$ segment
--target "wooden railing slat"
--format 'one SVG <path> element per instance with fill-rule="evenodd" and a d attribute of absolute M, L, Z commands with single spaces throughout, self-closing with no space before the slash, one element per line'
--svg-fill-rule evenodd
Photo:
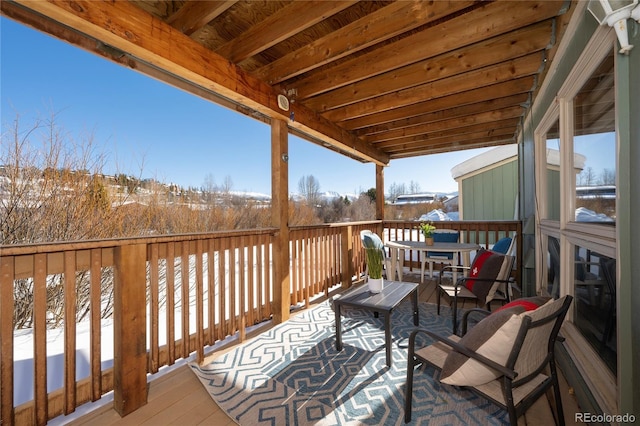
<path fill-rule="evenodd" d="M 236 253 L 235 246 L 236 248 L 239 240 L 232 238 L 229 245 L 229 279 L 228 283 L 229 289 L 229 295 L 230 325 L 230 334 L 234 334 L 238 331 L 237 320 L 238 313 L 237 304 L 238 304 L 236 286 L 237 281 L 236 278 L 236 267 L 237 269 Z"/>
<path fill-rule="evenodd" d="M 204 322 L 203 314 L 204 300 L 204 277 L 203 264 L 204 260 L 203 251 L 203 241 L 199 239 L 196 243 L 196 284 L 195 288 L 196 306 L 196 340 L 197 362 L 202 363 L 204 359 L 204 338 L 203 334 Z"/>
<path fill-rule="evenodd" d="M 207 265 L 207 304 L 208 308 L 207 310 L 208 314 L 207 321 L 207 331 L 205 345 L 213 345 L 216 339 L 215 330 L 216 326 L 215 317 L 216 310 L 215 305 L 215 280 L 214 249 L 213 240 L 209 239 L 206 243 Z"/>
<path fill-rule="evenodd" d="M 190 333 L 190 319 L 189 304 L 190 282 L 190 270 L 189 247 L 189 241 L 183 241 L 181 245 L 180 262 L 181 290 L 181 302 L 180 300 L 182 331 L 181 339 L 182 345 L 182 358 L 188 358 L 190 351 L 189 339 Z"/>
<path fill-rule="evenodd" d="M 69 414 L 75 411 L 76 403 L 76 301 L 76 252 L 72 251 L 64 251 L 64 296 L 65 300 L 64 313 L 64 377 L 65 399 L 64 410 L 65 414 Z"/>
<path fill-rule="evenodd" d="M 91 374 L 91 400 L 95 401 L 101 398 L 102 392 L 101 355 L 102 340 L 101 331 L 101 312 L 102 306 L 101 302 L 102 264 L 102 249 L 93 249 L 91 250 L 90 289 L 90 352 Z"/>
<path fill-rule="evenodd" d="M 149 262 L 150 276 L 149 288 L 150 298 L 150 340 L 151 344 L 149 362 L 149 372 L 156 373 L 159 368 L 159 305 L 160 301 L 159 294 L 159 248 L 158 244 L 152 244 L 150 248 Z"/>
<path fill-rule="evenodd" d="M 226 300 L 227 296 L 225 282 L 225 250 L 223 244 L 224 240 L 220 239 L 216 241 L 216 248 L 218 263 L 217 261 L 218 281 L 219 303 L 219 328 L 218 339 L 221 340 L 225 338 L 229 333 L 227 327 L 226 314 L 228 307 Z"/>
<path fill-rule="evenodd" d="M 34 256 L 34 275 L 33 279 L 34 295 L 33 321 L 34 337 L 34 385 L 35 419 L 36 423 L 43 424 L 47 422 L 47 373 L 46 356 L 38 356 L 38 354 L 46 354 L 46 327 L 47 299 L 46 281 L 47 273 L 47 255 L 40 253 Z"/>
<path fill-rule="evenodd" d="M 246 241 L 244 237 L 240 237 L 238 244 L 238 276 L 239 306 L 239 336 L 242 343 L 246 338 L 247 316 L 248 307 L 246 301 L 247 294 L 246 275 L 246 263 L 245 256 L 247 247 L 246 246 Z"/>
<path fill-rule="evenodd" d="M 170 241 L 167 245 L 166 264 L 166 327 L 168 350 L 168 365 L 173 365 L 176 359 L 175 346 L 175 261 L 175 243 Z"/>

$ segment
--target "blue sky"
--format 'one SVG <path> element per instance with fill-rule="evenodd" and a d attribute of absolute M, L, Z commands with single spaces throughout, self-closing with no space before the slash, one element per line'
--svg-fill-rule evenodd
<path fill-rule="evenodd" d="M 270 129 L 266 124 L 194 96 L 10 20 L 2 17 L 0 21 L 1 63 L 1 115 L 3 131 L 19 116 L 24 127 L 38 118 L 49 118 L 53 112 L 59 126 L 77 140 L 92 134 L 95 143 L 107 156 L 109 161 L 105 173 L 119 172 L 135 176 L 152 177 L 164 182 L 196 187 L 203 186 L 208 175 L 212 176 L 216 184 L 221 184 L 227 177 L 231 178 L 233 190 L 258 192 L 270 194 L 271 177 L 270 162 Z M 322 191 L 334 191 L 342 193 L 359 193 L 375 186 L 375 166 L 355 161 L 291 135 L 289 142 L 289 190 L 296 193 L 301 176 L 313 175 L 318 181 Z M 385 170 L 385 192 L 394 184 L 418 183 L 422 191 L 452 192 L 457 190 L 457 184 L 451 177 L 451 167 L 486 150 L 482 149 L 434 155 L 410 159 L 393 160 Z"/>

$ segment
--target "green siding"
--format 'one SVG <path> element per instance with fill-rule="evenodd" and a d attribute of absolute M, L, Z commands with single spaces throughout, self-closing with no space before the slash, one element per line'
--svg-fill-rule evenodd
<path fill-rule="evenodd" d="M 547 219 L 560 220 L 560 174 L 558 170 L 547 169 L 547 184 L 548 198 L 547 202 L 548 210 L 547 214 L 545 218 Z"/>
<path fill-rule="evenodd" d="M 514 160 L 472 176 L 462 179 L 463 219 L 468 220 L 514 220 L 515 205 L 518 187 L 518 161 Z"/>

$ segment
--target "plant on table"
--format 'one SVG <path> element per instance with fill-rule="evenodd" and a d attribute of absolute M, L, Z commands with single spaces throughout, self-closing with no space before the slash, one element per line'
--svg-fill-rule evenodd
<path fill-rule="evenodd" d="M 378 248 L 366 248 L 367 265 L 369 278 L 374 279 L 382 279 L 382 274 L 384 255 L 382 249 Z"/>
<path fill-rule="evenodd" d="M 436 228 L 431 221 L 427 222 L 424 222 L 420 223 L 419 228 L 425 238 L 433 238 L 433 234 L 436 229 Z"/>

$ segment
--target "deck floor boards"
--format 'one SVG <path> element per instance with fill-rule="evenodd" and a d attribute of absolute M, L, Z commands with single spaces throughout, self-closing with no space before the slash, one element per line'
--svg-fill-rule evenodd
<path fill-rule="evenodd" d="M 237 424 L 221 410 L 212 400 L 196 376 L 190 370 L 188 366 L 184 365 L 174 369 L 150 383 L 149 388 L 148 402 L 144 407 L 122 418 L 109 404 L 65 423 L 73 425 L 115 425 L 119 426 L 140 425 L 211 425 L 222 426 Z M 518 425 L 554 424 L 550 406 L 546 398 L 541 398 L 528 410 L 527 414 L 519 419 Z M 575 398 L 569 391 L 566 381 L 561 375 L 562 398 L 566 425 L 575 425 L 574 413 L 579 411 Z M 427 280 L 420 286 L 419 300 L 434 303 L 436 299 L 436 291 L 435 280 Z M 408 273 L 402 278 L 407 281 L 419 282 L 419 273 Z M 248 339 L 266 328 L 261 329 L 248 335 Z M 475 307 L 472 303 L 467 303 L 463 308 Z M 220 351 L 227 351 L 235 346 L 231 345 Z"/>

